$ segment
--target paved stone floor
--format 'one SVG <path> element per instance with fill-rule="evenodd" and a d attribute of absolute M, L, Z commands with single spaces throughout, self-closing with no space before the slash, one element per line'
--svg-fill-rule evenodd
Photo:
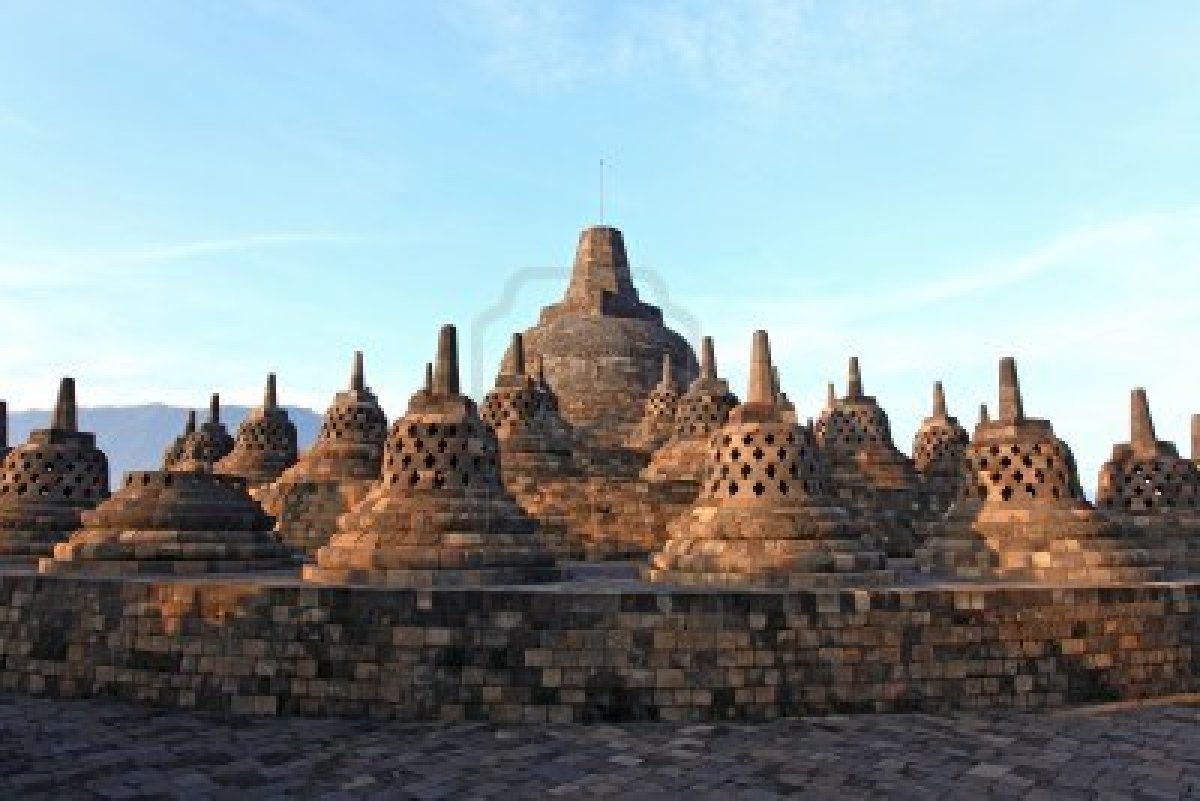
<path fill-rule="evenodd" d="M 1200 701 L 1192 697 L 1146 706 L 1111 705 L 1046 713 L 864 716 L 798 719 L 763 724 L 671 725 L 514 726 L 300 719 L 232 719 L 102 701 L 55 701 L 0 694 L 0 798 L 270 798 L 274 797 L 459 799 L 594 798 L 767 799 L 785 797 L 828 798 L 1200 798 Z"/>

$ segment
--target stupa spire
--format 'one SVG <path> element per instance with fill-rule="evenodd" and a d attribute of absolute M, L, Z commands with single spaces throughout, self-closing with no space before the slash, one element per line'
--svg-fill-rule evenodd
<path fill-rule="evenodd" d="M 1156 446 L 1157 440 L 1149 407 L 1147 395 L 1144 388 L 1139 387 L 1132 390 L 1131 395 L 1131 445 L 1138 450 L 1143 449 L 1153 451 Z"/>
<path fill-rule="evenodd" d="M 541 386 L 546 386 L 545 367 L 545 362 L 543 354 L 538 354 L 536 362 L 536 369 L 535 376 L 537 383 Z"/>
<path fill-rule="evenodd" d="M 440 329 L 436 356 L 433 374 L 433 389 L 435 395 L 460 395 L 458 355 L 456 329 L 452 324 L 446 324 Z"/>
<path fill-rule="evenodd" d="M 749 376 L 749 381 L 746 404 L 774 404 L 776 399 L 773 389 L 772 367 L 768 336 L 767 332 L 763 330 L 754 331 Z"/>
<path fill-rule="evenodd" d="M 700 379 L 713 380 L 717 379 L 715 352 L 713 338 L 710 336 L 703 336 L 701 344 L 700 371 Z"/>
<path fill-rule="evenodd" d="M 1016 367 L 1015 359 L 1011 357 L 1005 357 L 1000 360 L 999 371 L 999 421 L 1006 423 L 1015 423 L 1022 422 L 1025 418 L 1022 397 Z"/>
<path fill-rule="evenodd" d="M 661 380 L 661 385 L 665 387 L 673 386 L 671 358 L 669 352 L 664 352 L 663 356 Z"/>
<path fill-rule="evenodd" d="M 523 335 L 519 333 L 512 333 L 509 351 L 501 372 L 516 377 L 525 378 L 526 364 Z"/>
<path fill-rule="evenodd" d="M 1200 414 L 1193 414 L 1191 417 L 1191 458 L 1195 461 L 1200 461 Z"/>
<path fill-rule="evenodd" d="M 351 377 L 350 382 L 350 391 L 361 392 L 366 390 L 363 353 L 360 351 L 355 351 L 353 356 Z"/>
<path fill-rule="evenodd" d="M 426 393 L 431 394 L 433 390 L 433 365 L 431 362 L 427 362 L 425 368 L 423 388 Z"/>
<path fill-rule="evenodd" d="M 213 393 L 210 399 L 209 416 L 208 423 L 212 425 L 216 425 L 220 423 L 220 401 L 218 393 Z"/>
<path fill-rule="evenodd" d="M 835 384 L 832 381 L 827 384 L 826 410 L 832 410 L 835 406 L 837 401 Z"/>
<path fill-rule="evenodd" d="M 63 431 L 74 432 L 78 431 L 77 422 L 77 413 L 74 378 L 65 377 L 61 379 L 59 392 L 51 422 L 51 428 Z"/>
<path fill-rule="evenodd" d="M 863 397 L 863 386 L 859 362 L 857 356 L 853 356 L 849 358 L 847 397 L 855 399 Z"/>
<path fill-rule="evenodd" d="M 184 434 L 185 436 L 195 434 L 197 425 L 196 420 L 196 414 L 195 410 L 189 410 L 186 418 Z"/>
<path fill-rule="evenodd" d="M 263 407 L 264 411 L 273 411 L 278 408 L 277 389 L 277 383 L 276 374 L 272 372 L 268 374 L 264 395 Z"/>
<path fill-rule="evenodd" d="M 947 406 L 943 386 L 941 381 L 936 381 L 934 385 L 933 398 L 933 417 L 948 417 Z"/>
<path fill-rule="evenodd" d="M 625 245 L 621 232 L 616 228 L 605 225 L 595 225 L 587 228 L 581 233 L 565 300 L 591 305 L 596 297 L 602 293 L 618 296 L 630 296 L 636 300 L 636 292 L 632 283 Z"/>
<path fill-rule="evenodd" d="M 990 416 L 987 404 L 982 402 L 979 407 L 979 424 L 985 424 L 990 422 Z"/>
<path fill-rule="evenodd" d="M 8 414 L 6 401 L 0 400 L 0 452 L 5 452 L 8 448 Z"/>

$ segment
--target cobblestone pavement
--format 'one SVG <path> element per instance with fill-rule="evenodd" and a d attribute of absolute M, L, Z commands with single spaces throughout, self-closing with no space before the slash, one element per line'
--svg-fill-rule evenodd
<path fill-rule="evenodd" d="M 765 724 L 510 726 L 462 723 L 403 723 L 301 718 L 234 719 L 101 701 L 57 701 L 0 694 L 0 798 L 270 798 L 274 797 L 458 799 L 593 798 L 769 799 L 783 797 L 832 798 L 1200 798 L 1200 708 L 1192 697 L 1149 706 L 1110 705 L 1050 713 L 862 716 L 796 719 Z"/>

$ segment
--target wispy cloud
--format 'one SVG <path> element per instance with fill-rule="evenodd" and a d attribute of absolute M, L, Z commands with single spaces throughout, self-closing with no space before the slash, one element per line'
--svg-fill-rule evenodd
<path fill-rule="evenodd" d="M 728 97 L 754 111 L 771 113 L 818 98 L 869 98 L 888 93 L 923 69 L 931 38 L 951 46 L 969 41 L 973 31 L 991 26 L 1026 5 L 1019 0 L 963 4 L 934 0 L 913 3 L 882 0 L 825 3 L 802 0 L 733 0 L 724 3 L 604 4 L 563 3 L 552 0 L 470 0 L 450 6 L 450 20 L 475 41 L 486 68 L 501 78 L 522 88 L 545 91 L 570 87 L 582 81 L 652 75 L 683 81 L 697 92 Z"/>
<path fill-rule="evenodd" d="M 389 237 L 381 237 L 294 233 L 260 234 L 173 243 L 152 243 L 114 249 L 83 252 L 42 250 L 15 252 L 0 251 L 0 285 L 7 289 L 30 288 L 50 288 L 77 284 L 92 277 L 106 281 L 113 279 L 113 270 L 125 270 L 183 262 L 215 256 L 228 256 L 257 250 L 301 246 L 360 246 L 390 242 Z"/>

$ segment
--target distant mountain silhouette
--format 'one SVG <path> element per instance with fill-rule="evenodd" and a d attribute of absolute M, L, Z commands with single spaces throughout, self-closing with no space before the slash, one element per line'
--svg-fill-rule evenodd
<path fill-rule="evenodd" d="M 115 488 L 126 471 L 160 468 L 165 450 L 172 440 L 184 430 L 188 409 L 159 404 L 129 406 L 79 407 L 79 430 L 96 432 L 98 444 L 108 457 L 112 482 Z M 51 414 L 50 410 L 29 410 L 9 413 L 9 444 L 13 446 L 23 443 L 31 430 L 48 427 Z M 287 411 L 297 428 L 300 450 L 305 449 L 314 441 L 320 427 L 322 416 L 309 409 L 287 406 Z M 221 404 L 221 417 L 231 434 L 235 435 L 238 426 L 249 411 L 250 407 Z M 203 422 L 207 415 L 207 408 L 197 409 L 198 422 Z"/>

